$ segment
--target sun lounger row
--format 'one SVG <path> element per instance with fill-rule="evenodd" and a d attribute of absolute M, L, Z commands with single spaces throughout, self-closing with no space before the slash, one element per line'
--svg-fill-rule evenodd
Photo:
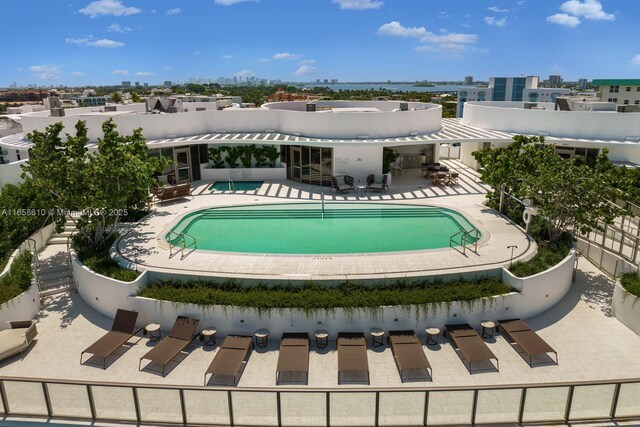
<path fill-rule="evenodd" d="M 254 346 L 253 338 L 249 336 L 229 335 L 224 339 L 204 375 L 204 383 L 237 385 L 241 374 Z M 401 380 L 416 379 L 433 379 L 433 371 L 419 339 L 413 330 L 389 331 L 388 340 Z M 337 336 L 338 384 L 355 381 L 370 384 L 366 337 L 362 332 L 341 332 Z M 307 333 L 284 333 L 280 341 L 276 374 L 276 385 L 285 377 L 288 382 L 294 381 L 308 385 L 309 371 L 309 355 L 310 341 Z M 197 335 L 196 331 L 199 320 L 179 315 L 168 336 L 140 358 L 138 369 L 142 369 L 142 361 L 146 360 L 161 367 L 163 377 L 166 366 L 185 350 Z M 499 360 L 472 326 L 465 324 L 445 325 L 445 333 L 471 373 L 474 364 L 495 362 L 495 368 L 499 371 Z M 102 368 L 106 368 L 106 359 L 132 338 L 140 330 L 135 328 L 138 313 L 126 310 L 118 310 L 111 330 L 81 353 L 80 363 L 86 352 L 104 360 Z M 553 353 L 558 362 L 557 353 L 522 320 L 512 319 L 497 322 L 508 341 L 516 343 L 528 357 L 528 364 L 532 366 L 534 356 Z"/>

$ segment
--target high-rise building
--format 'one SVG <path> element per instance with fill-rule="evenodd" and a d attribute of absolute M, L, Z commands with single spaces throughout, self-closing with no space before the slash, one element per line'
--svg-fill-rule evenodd
<path fill-rule="evenodd" d="M 324 82 L 326 84 L 330 83 L 329 82 L 329 80 L 328 79 L 324 79 L 323 83 Z"/>
<path fill-rule="evenodd" d="M 587 88 L 588 86 L 588 80 L 585 78 L 580 78 L 578 81 L 578 88 L 579 90 L 583 90 Z"/>
<path fill-rule="evenodd" d="M 144 88 L 145 87 L 148 87 L 148 83 L 144 82 L 146 83 L 143 83 Z"/>
<path fill-rule="evenodd" d="M 563 80 L 561 76 L 559 75 L 549 75 L 548 84 L 553 87 L 555 86 L 559 86 L 562 84 Z"/>
<path fill-rule="evenodd" d="M 464 85 L 469 86 L 473 85 L 474 80 L 473 77 L 474 76 L 466 76 L 464 80 Z"/>
<path fill-rule="evenodd" d="M 537 89 L 539 82 L 539 76 L 521 76 L 519 77 L 491 77 L 489 80 L 489 87 L 483 87 L 466 88 L 458 90 L 457 117 L 462 117 L 465 102 L 470 101 L 524 101 L 523 95 L 525 89 Z"/>
<path fill-rule="evenodd" d="M 168 81 L 164 81 L 164 86 L 167 87 L 171 87 L 172 85 L 172 81 L 166 80 Z"/>
<path fill-rule="evenodd" d="M 140 87 L 140 83 L 141 82 L 137 81 L 134 83 L 135 87 Z"/>
<path fill-rule="evenodd" d="M 131 81 L 122 81 L 122 82 L 121 86 L 124 87 L 128 88 L 131 87 Z"/>
<path fill-rule="evenodd" d="M 338 83 L 338 79 L 331 79 L 331 84 L 336 84 Z"/>
<path fill-rule="evenodd" d="M 640 79 L 594 79 L 592 84 L 598 88 L 598 96 L 602 102 L 613 102 L 619 105 L 640 105 Z"/>

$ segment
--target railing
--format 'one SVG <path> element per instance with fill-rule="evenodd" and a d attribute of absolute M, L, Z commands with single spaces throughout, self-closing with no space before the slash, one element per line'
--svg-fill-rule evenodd
<path fill-rule="evenodd" d="M 462 246 L 462 253 L 465 254 L 466 250 L 467 244 L 472 243 L 474 244 L 474 252 L 478 253 L 477 252 L 477 248 L 479 237 L 479 231 L 475 228 L 470 231 L 463 229 L 456 233 L 450 237 L 449 246 L 453 247 L 454 243 L 457 244 L 456 237 L 461 236 L 459 244 Z M 473 240 L 470 239 L 473 238 Z"/>
<path fill-rule="evenodd" d="M 32 267 L 32 271 L 33 277 L 39 292 L 41 292 L 41 283 L 40 278 L 38 273 L 39 269 L 39 260 L 36 240 L 28 237 L 27 241 L 31 244 L 33 244 L 33 250 L 32 252 L 33 256 Z"/>
<path fill-rule="evenodd" d="M 171 230 L 168 234 L 168 241 L 170 248 L 170 258 L 176 254 L 181 252 L 181 259 L 185 258 L 184 250 L 189 248 L 193 248 L 192 251 L 197 249 L 197 242 L 196 238 L 188 234 L 184 233 L 177 233 Z M 191 239 L 191 243 L 187 244 L 187 239 Z M 174 248 L 180 248 L 174 253 Z"/>
<path fill-rule="evenodd" d="M 385 425 L 466 425 L 506 423 L 557 423 L 636 420 L 640 418 L 640 379 L 584 382 L 463 387 L 342 388 L 338 389 L 185 387 L 140 384 L 88 382 L 7 377 L 0 377 L 0 415 L 77 419 L 90 421 L 214 425 L 252 425 L 256 426 L 315 425 L 321 426 L 340 425 L 374 426 Z"/>

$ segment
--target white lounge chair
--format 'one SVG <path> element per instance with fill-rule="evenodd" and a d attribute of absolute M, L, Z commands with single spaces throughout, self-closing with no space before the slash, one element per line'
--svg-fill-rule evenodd
<path fill-rule="evenodd" d="M 28 320 L 30 321 L 19 321 L 9 322 L 11 328 L 0 331 L 0 360 L 4 359 L 19 353 L 27 349 L 37 334 L 37 331 L 35 322 Z"/>

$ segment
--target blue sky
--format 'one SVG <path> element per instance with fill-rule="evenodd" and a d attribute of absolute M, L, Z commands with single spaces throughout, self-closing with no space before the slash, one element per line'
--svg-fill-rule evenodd
<path fill-rule="evenodd" d="M 580 78 L 640 78 L 640 1 L 632 0 L 263 0 L 71 0 L 34 0 L 4 1 L 2 8 L 4 41 L 0 47 L 0 86 L 32 84 L 111 84 L 126 80 L 154 83 L 170 80 L 185 80 L 190 77 L 213 78 L 237 75 L 300 81 L 337 78 L 343 81 L 400 80 L 462 80 L 466 74 L 481 80 L 497 75 L 538 75 L 561 74 L 566 81 Z"/>

